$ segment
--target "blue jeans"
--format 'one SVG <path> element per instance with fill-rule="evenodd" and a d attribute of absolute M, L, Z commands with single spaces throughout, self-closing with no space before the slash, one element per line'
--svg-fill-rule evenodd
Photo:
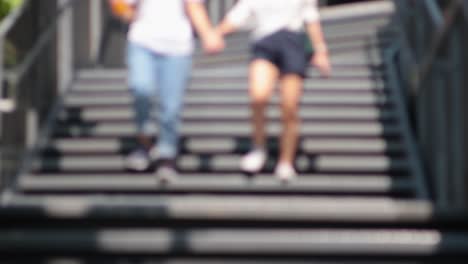
<path fill-rule="evenodd" d="M 148 125 L 151 120 L 152 104 L 157 98 L 159 103 L 159 136 L 157 149 L 160 158 L 167 158 L 171 159 L 176 157 L 178 148 L 180 120 L 184 96 L 192 65 L 192 58 L 190 55 L 184 56 L 170 56 L 156 53 L 135 43 L 129 43 L 127 51 L 128 75 L 129 87 L 134 97 L 135 122 L 140 135 L 144 135 L 151 136 L 152 132 L 147 129 Z"/>

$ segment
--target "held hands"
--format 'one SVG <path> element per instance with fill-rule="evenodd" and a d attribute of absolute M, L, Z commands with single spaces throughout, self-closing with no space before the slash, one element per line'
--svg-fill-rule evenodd
<path fill-rule="evenodd" d="M 214 30 L 210 30 L 201 37 L 202 45 L 205 52 L 205 53 L 210 54 L 215 54 L 219 53 L 224 50 L 225 46 L 225 42 L 223 36 L 216 31 Z"/>
<path fill-rule="evenodd" d="M 196 31 L 200 37 L 202 46 L 206 54 L 213 54 L 221 52 L 224 49 L 225 45 L 223 37 L 220 35 L 212 25 L 210 21 L 206 10 L 204 4 L 199 1 L 183 1 L 186 2 L 186 7 L 187 13 Z"/>

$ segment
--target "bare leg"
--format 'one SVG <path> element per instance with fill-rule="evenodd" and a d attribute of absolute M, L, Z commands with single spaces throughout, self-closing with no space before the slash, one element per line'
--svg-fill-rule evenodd
<path fill-rule="evenodd" d="M 265 126 L 266 122 L 265 113 L 265 109 L 270 98 L 279 75 L 278 69 L 271 62 L 261 59 L 257 59 L 250 64 L 249 75 L 249 92 L 251 100 L 252 116 L 252 121 L 253 133 L 252 135 L 255 146 L 266 146 Z"/>
<path fill-rule="evenodd" d="M 251 120 L 253 129 L 252 133 L 253 143 L 254 145 L 252 150 L 241 159 L 241 169 L 246 172 L 251 173 L 256 173 L 262 169 L 267 158 L 266 147 L 266 137 L 265 128 L 266 120 L 264 112 L 277 80 L 279 73 L 277 67 L 265 60 L 261 59 L 257 59 L 250 64 L 249 83 L 250 87 L 249 92 L 251 100 L 252 116 Z"/>
<path fill-rule="evenodd" d="M 299 118 L 298 109 L 300 98 L 302 94 L 303 84 L 303 78 L 295 74 L 286 74 L 281 79 L 281 91 L 282 99 L 281 99 L 283 131 L 281 137 L 281 145 L 280 164 L 293 164 L 297 148 L 299 131 Z"/>

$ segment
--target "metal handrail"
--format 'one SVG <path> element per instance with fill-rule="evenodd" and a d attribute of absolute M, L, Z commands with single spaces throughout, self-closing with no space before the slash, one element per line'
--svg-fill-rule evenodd
<path fill-rule="evenodd" d="M 427 200 L 429 199 L 428 182 L 424 176 L 422 162 L 418 153 L 418 149 L 414 135 L 411 130 L 410 119 L 405 107 L 404 99 L 404 93 L 402 87 L 398 83 L 396 66 L 394 62 L 398 53 L 399 47 L 398 43 L 388 48 L 384 54 L 384 59 L 387 66 L 385 70 L 388 76 L 388 84 L 393 91 L 390 96 L 393 96 L 396 104 L 396 110 L 398 113 L 402 127 L 403 139 L 405 146 L 407 146 L 408 153 L 408 157 L 410 161 L 413 178 L 412 178 L 416 187 L 416 192 L 418 199 Z"/>
<path fill-rule="evenodd" d="M 413 91 L 419 86 L 422 81 L 424 81 L 428 73 L 434 64 L 434 61 L 439 51 L 447 37 L 448 33 L 451 29 L 454 21 L 459 12 L 464 12 L 468 21 L 468 4 L 463 2 L 462 0 L 452 0 L 448 8 L 443 12 L 436 2 L 433 0 L 425 0 L 418 2 L 423 5 L 423 9 L 427 11 L 428 17 L 431 23 L 434 27 L 434 33 L 432 36 L 432 40 L 430 44 L 427 53 L 423 55 L 421 61 L 416 61 L 412 71 L 412 80 L 411 87 Z M 409 54 L 411 58 L 415 58 L 414 53 L 410 50 L 405 50 Z M 403 42 L 408 43 L 407 34 L 403 34 Z M 406 0 L 404 0 L 404 4 L 407 5 Z M 407 30 L 403 27 L 404 30 Z"/>
<path fill-rule="evenodd" d="M 463 11 L 462 0 L 452 0 L 449 6 L 446 10 L 442 25 L 437 27 L 434 34 L 432 39 L 433 39 L 428 52 L 423 58 L 423 60 L 419 67 L 418 73 L 415 77 L 413 86 L 419 86 L 421 82 L 425 80 L 430 70 L 434 65 L 434 61 L 442 46 L 446 40 L 449 32 L 451 30 L 456 17 L 459 12 Z M 435 3 L 431 0 L 427 0 L 423 3 Z M 439 13 L 443 13 L 439 11 Z"/>
<path fill-rule="evenodd" d="M 422 0 L 423 4 L 424 4 L 424 8 L 427 12 L 429 16 L 431 21 L 436 28 L 438 30 L 443 27 L 444 23 L 444 18 L 442 13 L 437 4 L 437 3 L 432 0 Z"/>
<path fill-rule="evenodd" d="M 434 33 L 431 37 L 431 41 L 428 47 L 428 51 L 421 58 L 418 62 L 415 55 L 411 49 L 405 49 L 406 54 L 413 63 L 414 64 L 408 67 L 412 68 L 409 73 L 411 76 L 410 90 L 415 91 L 419 88 L 421 88 L 420 85 L 427 77 L 441 48 L 444 44 L 456 18 L 459 13 L 463 13 L 466 22 L 468 23 L 468 4 L 462 0 L 452 0 L 449 6 L 444 12 L 434 0 L 424 0 L 419 2 L 427 12 L 429 20 L 434 27 Z M 401 42 L 402 40 L 404 47 L 409 47 L 409 42 L 406 32 L 402 36 Z M 407 0 L 403 0 L 405 4 L 407 8 Z M 401 28 L 405 31 L 406 29 L 403 25 Z"/>
<path fill-rule="evenodd" d="M 452 0 L 444 2 L 443 8 L 436 0 L 413 1 L 401 0 L 395 0 L 399 8 L 400 36 L 397 40 L 398 54 L 394 63 L 399 63 L 401 84 L 407 88 L 408 96 L 407 108 L 412 111 L 420 153 L 425 162 L 428 179 L 432 184 L 434 197 L 437 206 L 449 209 L 456 209 L 467 205 L 468 192 L 465 187 L 467 180 L 464 170 L 466 166 L 463 159 L 464 151 L 463 142 L 466 141 L 462 98 L 465 88 L 462 83 L 465 69 L 461 67 L 462 60 L 460 52 L 466 55 L 462 40 L 466 38 L 461 31 L 468 28 L 468 3 L 464 0 Z M 439 14 L 443 19 L 441 25 Z"/>
<path fill-rule="evenodd" d="M 5 70 L 2 62 L 0 66 L 0 80 L 5 79 L 11 89 L 15 89 L 17 84 L 26 74 L 36 61 L 47 44 L 52 38 L 57 28 L 57 24 L 62 14 L 73 4 L 72 0 L 65 5 L 58 9 L 49 25 L 46 26 L 46 30 L 41 34 L 31 50 L 29 52 L 20 64 L 10 70 L 6 71 Z M 13 27 L 16 20 L 23 14 L 26 9 L 27 5 L 29 5 L 31 0 L 27 0 L 22 7 L 18 10 L 16 12 L 3 29 L 0 29 L 0 48 L 4 42 L 7 34 Z M 16 107 L 15 100 L 16 91 L 12 91 L 12 98 L 8 99 L 12 101 L 12 107 L 9 112 L 14 111 Z M 0 84 L 0 89 L 3 89 L 3 80 Z"/>
<path fill-rule="evenodd" d="M 23 99 L 19 97 L 23 92 L 31 93 L 33 89 L 28 86 L 22 85 L 34 76 L 36 67 L 40 66 L 41 56 L 45 55 L 49 44 L 54 43 L 54 36 L 59 28 L 60 22 L 66 13 L 72 8 L 76 1 L 70 0 L 60 4 L 52 11 L 52 15 L 48 17 L 48 22 L 42 28 L 33 44 L 18 65 L 8 69 L 4 69 L 3 62 L 0 67 L 0 75 L 8 86 L 11 91 L 10 98 L 6 99 L 17 103 L 5 117 L 13 116 L 19 113 L 27 112 L 25 113 L 35 112 L 33 116 L 29 116 L 21 115 L 26 120 L 16 120 L 16 123 L 21 122 L 27 123 L 24 127 L 20 127 L 29 131 L 24 139 L 20 139 L 21 142 L 11 142 L 5 139 L 5 148 L 14 148 L 14 157 L 15 167 L 13 168 L 4 175 L 2 166 L 0 166 L 1 179 L 0 180 L 0 190 L 2 194 L 0 201 L 4 201 L 14 188 L 15 188 L 17 177 L 26 167 L 31 166 L 32 155 L 34 156 L 41 139 L 46 136 L 53 116 L 61 99 L 60 97 L 54 98 L 47 98 L 47 109 L 40 109 L 41 110 L 47 110 L 38 114 L 39 107 L 27 104 L 30 103 L 39 102 L 37 98 L 31 97 L 27 99 L 32 101 L 22 105 Z M 15 20 L 11 20 L 8 25 L 3 27 L 0 43 L 5 41 L 7 34 L 15 27 L 15 21 L 19 21 L 20 18 L 26 16 L 26 8 L 31 5 L 32 0 L 27 0 L 22 8 L 16 11 Z M 57 91 L 62 88 L 58 86 L 67 84 L 57 84 L 53 86 L 47 86 L 48 91 Z M 16 131 L 14 127 L 10 127 L 4 131 L 14 131 L 20 134 L 26 131 Z M 10 117 L 8 125 L 14 125 Z M 28 118 L 33 118 L 32 123 Z"/>
<path fill-rule="evenodd" d="M 4 18 L 0 24 L 0 40 L 4 40 L 4 39 L 8 33 L 13 27 L 18 19 L 24 12 L 27 6 L 30 4 L 31 0 L 24 0 L 24 2 L 17 8 L 12 11 L 8 16 Z"/>
<path fill-rule="evenodd" d="M 465 20 L 468 24 L 468 3 L 466 0 L 463 5 L 464 5 L 463 8 L 463 14 L 465 18 Z"/>
<path fill-rule="evenodd" d="M 12 11 L 8 16 L 4 18 L 0 24 L 0 81 L 0 97 L 0 101 L 4 107 L 1 107 L 0 112 L 12 112 L 15 107 L 15 102 L 13 98 L 8 99 L 3 97 L 3 92 L 4 66 L 3 62 L 4 56 L 4 50 L 5 40 L 7 35 L 12 29 L 18 20 L 24 13 L 26 9 L 30 4 L 31 0 L 25 0 L 22 5 Z"/>

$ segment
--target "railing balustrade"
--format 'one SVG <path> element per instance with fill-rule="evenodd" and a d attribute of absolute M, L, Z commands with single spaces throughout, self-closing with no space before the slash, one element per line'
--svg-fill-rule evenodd
<path fill-rule="evenodd" d="M 398 66 L 401 83 L 406 90 L 408 110 L 411 111 L 419 149 L 431 187 L 433 199 L 440 208 L 455 209 L 466 209 L 468 196 L 468 183 L 466 162 L 467 152 L 466 118 L 464 114 L 468 109 L 464 102 L 467 97 L 466 89 L 468 70 L 468 50 L 466 49 L 468 25 L 466 1 L 460 0 L 441 1 L 431 0 L 395 0 L 397 11 L 396 19 L 400 24 L 399 52 L 396 61 Z"/>
<path fill-rule="evenodd" d="M 11 48 L 13 46 L 16 56 L 9 65 L 0 62 L 0 88 L 2 92 L 0 100 L 0 125 L 0 190 L 14 188 L 14 180 L 19 170 L 29 163 L 28 154 L 33 150 L 35 145 L 40 143 L 40 139 L 46 137 L 40 133 L 47 133 L 45 128 L 50 120 L 52 111 L 58 104 L 59 95 L 66 90 L 66 86 L 70 84 L 73 77 L 73 59 L 69 56 L 64 56 L 65 53 L 71 53 L 72 24 L 71 24 L 73 0 L 43 0 L 39 1 L 25 0 L 24 5 L 8 16 L 0 25 L 0 59 L 13 54 Z M 11 49 L 2 49 L 8 44 Z"/>

